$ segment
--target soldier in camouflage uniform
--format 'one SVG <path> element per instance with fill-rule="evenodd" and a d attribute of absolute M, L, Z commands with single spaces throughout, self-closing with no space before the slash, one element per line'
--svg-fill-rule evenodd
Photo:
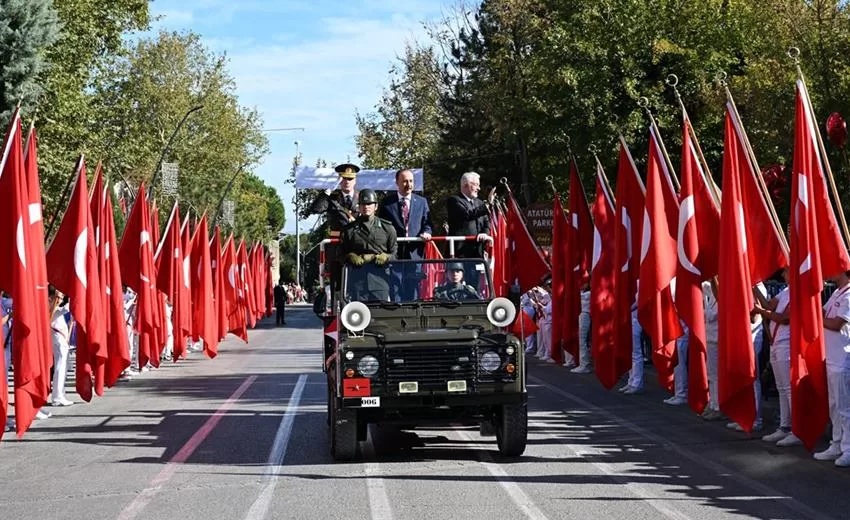
<path fill-rule="evenodd" d="M 473 287 L 464 283 L 463 279 L 464 275 L 464 268 L 462 264 L 456 262 L 448 264 L 446 270 L 449 283 L 435 288 L 434 298 L 440 300 L 460 301 L 481 299 L 478 291 Z"/>
<path fill-rule="evenodd" d="M 349 269 L 348 294 L 359 300 L 389 300 L 389 273 L 386 264 L 395 259 L 397 252 L 397 238 L 395 229 L 391 223 L 375 216 L 378 201 L 376 193 L 370 189 L 363 189 L 359 195 L 359 203 L 360 215 L 343 229 L 341 236 L 341 252 L 346 263 L 356 269 Z"/>

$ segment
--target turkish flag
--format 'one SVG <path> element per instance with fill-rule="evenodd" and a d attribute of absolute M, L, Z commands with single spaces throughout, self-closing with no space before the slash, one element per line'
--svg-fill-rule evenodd
<path fill-rule="evenodd" d="M 153 260 L 153 246 L 150 228 L 150 219 L 145 187 L 143 183 L 139 187 L 136 198 L 125 226 L 118 253 L 122 281 L 137 293 L 136 329 L 139 333 L 138 362 L 140 368 L 145 367 L 151 359 L 154 327 L 154 307 L 157 305 L 155 291 L 153 286 L 156 278 Z"/>
<path fill-rule="evenodd" d="M 422 299 L 429 299 L 433 298 L 434 288 L 442 283 L 445 277 L 444 265 L 440 263 L 423 263 L 422 267 L 424 278 L 420 283 L 419 294 Z M 427 241 L 424 247 L 424 258 L 427 260 L 440 260 L 443 258 L 441 252 L 433 241 Z"/>
<path fill-rule="evenodd" d="M 631 368 L 633 343 L 632 330 L 632 308 L 636 303 L 640 264 L 641 229 L 645 207 L 645 189 L 624 138 L 620 136 L 620 144 L 616 193 L 616 205 L 614 243 L 615 289 L 614 304 L 614 341 L 616 368 L 614 374 L 618 378 Z"/>
<path fill-rule="evenodd" d="M 86 181 L 85 159 L 81 156 L 77 168 L 77 179 L 68 205 L 56 235 L 47 251 L 46 260 L 48 277 L 52 284 L 70 298 L 70 311 L 77 324 L 76 377 L 76 389 L 82 400 L 91 401 L 93 384 L 95 378 L 94 391 L 101 396 L 103 391 L 103 367 L 107 358 L 105 306 L 104 295 L 101 285 L 95 239 L 95 229 L 93 225 Z"/>
<path fill-rule="evenodd" d="M 92 214 L 100 213 L 99 223 L 101 242 L 99 250 L 102 250 L 105 263 L 105 270 L 100 274 L 105 287 L 107 327 L 107 361 L 105 367 L 104 381 L 106 386 L 110 387 L 115 384 L 123 371 L 130 366 L 131 362 L 124 310 L 123 291 L 118 255 L 117 239 L 115 230 L 112 199 L 108 186 L 104 186 L 102 172 L 96 185 L 103 185 L 103 191 L 101 197 L 95 196 L 92 200 Z"/>
<path fill-rule="evenodd" d="M 749 238 L 744 207 L 745 200 L 742 188 L 742 179 L 746 177 L 749 161 L 742 143 L 737 137 L 731 116 L 727 112 L 725 133 L 723 163 L 721 227 L 719 238 L 720 246 L 718 301 L 718 342 L 720 346 L 718 356 L 718 388 L 720 409 L 749 433 L 753 425 L 756 414 L 753 384 L 756 376 L 750 316 L 753 305 L 752 280 L 749 267 L 750 245 L 754 243 Z"/>
<path fill-rule="evenodd" d="M 640 282 L 638 292 L 638 319 L 651 340 L 653 360 L 657 370 L 659 383 L 670 391 L 673 386 L 673 370 L 676 360 L 675 340 L 683 334 L 676 311 L 671 290 L 671 282 L 676 275 L 677 259 L 676 233 L 679 207 L 666 161 L 662 153 L 660 138 L 651 125 L 647 170 L 646 205 L 643 216 L 640 267 Z"/>
<path fill-rule="evenodd" d="M 816 141 L 817 123 L 811 111 L 805 84 L 799 79 L 797 83 L 794 160 L 793 168 L 789 284 L 790 288 L 791 338 L 792 429 L 810 451 L 823 432 L 828 418 L 828 401 L 821 301 L 824 279 L 850 269 L 850 259 L 840 233 L 827 191 L 821 155 Z"/>
<path fill-rule="evenodd" d="M 157 288 L 168 297 L 172 308 L 172 330 L 174 347 L 185 344 L 190 332 L 190 323 L 187 311 L 189 301 L 183 301 L 190 297 L 186 293 L 183 269 L 184 265 L 184 259 L 179 208 L 176 200 L 166 226 L 165 231 L 154 258 L 157 274 Z M 172 352 L 172 359 L 176 362 L 182 354 L 182 348 L 174 348 Z"/>
<path fill-rule="evenodd" d="M 222 264 L 225 281 L 225 298 L 228 314 L 228 331 L 233 333 L 247 343 L 248 339 L 244 311 L 241 301 L 241 291 L 239 287 L 239 282 L 238 265 L 236 251 L 232 233 L 225 244 L 224 251 L 224 256 Z"/>
<path fill-rule="evenodd" d="M 38 317 L 41 321 L 38 327 L 39 338 L 38 343 L 44 348 L 41 353 L 43 373 L 49 373 L 53 364 L 51 321 L 48 297 L 48 280 L 46 267 L 44 233 L 42 210 L 42 200 L 39 182 L 37 146 L 37 135 L 35 129 L 32 125 L 24 145 L 24 160 L 27 189 L 31 243 L 33 263 L 33 273 L 37 295 L 35 300 L 41 307 L 38 313 Z M 45 392 L 49 392 L 49 381 L 45 378 Z"/>
<path fill-rule="evenodd" d="M 522 294 L 539 284 L 544 277 L 551 271 L 541 251 L 529 232 L 523 218 L 520 210 L 512 194 L 508 193 L 507 205 L 508 233 L 510 242 L 509 253 L 511 257 L 510 261 L 512 270 L 511 279 L 518 280 Z"/>
<path fill-rule="evenodd" d="M 678 254 L 676 307 L 681 318 L 689 328 L 688 357 L 688 405 L 697 413 L 702 413 L 708 402 L 708 386 L 705 314 L 703 301 L 702 282 L 716 276 L 718 268 L 719 254 L 720 211 L 708 185 L 709 173 L 702 168 L 695 146 L 695 138 L 689 119 L 685 117 L 683 123 L 683 139 L 677 249 Z"/>
<path fill-rule="evenodd" d="M 532 317 L 527 314 L 525 310 L 520 309 L 514 322 L 510 325 L 509 330 L 510 333 L 519 338 L 524 342 L 525 338 L 530 336 L 538 332 L 539 328 Z"/>
<path fill-rule="evenodd" d="M 566 278 L 572 274 L 568 267 L 565 234 L 568 225 L 559 194 L 555 190 L 553 204 L 553 223 L 551 257 L 552 277 L 551 309 L 552 315 L 551 339 L 549 356 L 559 365 L 563 362 L 564 323 L 566 319 L 566 300 L 570 295 L 566 294 Z M 571 354 L 576 357 L 577 351 Z"/>
<path fill-rule="evenodd" d="M 196 227 L 192 250 L 193 281 L 192 288 L 192 299 L 195 304 L 193 310 L 193 329 L 204 342 L 204 351 L 209 358 L 214 358 L 217 354 L 217 347 L 219 342 L 217 318 L 214 302 L 214 295 L 212 278 L 208 226 L 205 213 Z"/>
<path fill-rule="evenodd" d="M 507 226 L 505 215 L 499 211 L 498 206 L 492 208 L 490 215 L 490 234 L 493 239 L 492 256 L 492 274 L 494 285 L 494 294 L 498 297 L 507 297 L 509 293 L 511 283 L 510 276 L 508 245 Z"/>
<path fill-rule="evenodd" d="M 218 224 L 215 229 L 210 249 L 211 259 L 211 268 L 215 298 L 217 325 L 217 331 L 219 339 L 224 339 L 227 333 L 228 314 L 225 296 L 225 288 L 223 264 L 222 265 L 223 257 L 220 230 Z"/>
<path fill-rule="evenodd" d="M 153 319 L 154 325 L 151 337 L 150 362 L 155 368 L 159 368 L 161 360 L 161 355 L 167 340 L 167 325 L 165 321 L 165 294 L 158 289 L 156 280 L 157 274 L 157 266 L 155 253 L 161 245 L 161 241 L 158 202 L 154 199 L 151 205 L 150 216 L 151 220 L 150 225 L 151 232 L 153 239 L 153 252 L 154 277 L 152 280 L 152 289 L 154 297 L 153 302 Z"/>
<path fill-rule="evenodd" d="M 596 197 L 591 211 L 595 225 L 591 267 L 591 284 L 590 311 L 592 327 L 592 336 L 591 343 L 596 375 L 604 387 L 609 390 L 615 386 L 620 376 L 617 363 L 614 327 L 614 298 L 615 268 L 613 251 L 610 245 L 614 242 L 616 230 L 615 200 L 609 189 L 602 166 L 597 161 L 596 189 Z"/>
<path fill-rule="evenodd" d="M 39 315 L 42 306 L 37 303 L 36 275 L 35 270 L 38 261 L 34 258 L 29 213 L 29 199 L 24 168 L 20 116 L 15 110 L 4 144 L 2 162 L 0 166 L 0 252 L 0 284 L 12 297 L 14 308 L 12 346 L 14 373 L 15 410 L 17 434 L 20 438 L 31 424 L 37 411 L 46 403 L 49 373 L 44 372 L 44 354 L 49 347 L 41 344 L 37 328 L 49 318 Z M 0 398 L 4 418 L 8 404 L 7 393 L 3 393 Z"/>
<path fill-rule="evenodd" d="M 588 282 L 591 267 L 594 231 L 594 226 L 586 194 L 578 173 L 576 163 L 572 160 L 570 166 L 570 182 L 567 220 L 568 224 L 564 233 L 566 262 L 565 269 L 565 296 L 563 328 L 564 348 L 575 357 L 579 355 L 579 330 L 578 319 L 581 312 L 581 289 Z"/>

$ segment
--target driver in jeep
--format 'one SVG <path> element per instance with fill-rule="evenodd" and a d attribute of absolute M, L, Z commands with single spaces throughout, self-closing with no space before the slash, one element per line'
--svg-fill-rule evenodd
<path fill-rule="evenodd" d="M 477 290 L 473 287 L 464 283 L 464 268 L 462 264 L 456 262 L 447 264 L 446 270 L 447 284 L 435 287 L 434 298 L 440 300 L 458 301 L 473 300 L 479 300 L 481 298 Z"/>

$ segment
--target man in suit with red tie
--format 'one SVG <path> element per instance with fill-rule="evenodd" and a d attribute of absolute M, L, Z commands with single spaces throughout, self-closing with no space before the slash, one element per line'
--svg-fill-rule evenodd
<path fill-rule="evenodd" d="M 392 223 L 398 237 L 419 237 L 426 241 L 431 239 L 432 231 L 432 225 L 428 201 L 423 197 L 414 193 L 414 176 L 412 171 L 408 169 L 400 169 L 396 173 L 397 192 L 387 194 L 381 202 L 378 212 L 379 217 Z M 410 268 L 398 273 L 396 280 L 402 286 L 401 297 L 405 300 L 414 299 L 418 285 L 414 280 L 407 280 L 408 275 L 416 272 L 415 265 Z M 397 258 L 401 260 L 411 259 L 416 260 L 424 258 L 424 243 L 399 242 Z"/>

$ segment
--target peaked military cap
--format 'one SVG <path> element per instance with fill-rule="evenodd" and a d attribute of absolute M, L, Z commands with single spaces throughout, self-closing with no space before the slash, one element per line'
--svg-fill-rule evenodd
<path fill-rule="evenodd" d="M 335 170 L 339 175 L 341 177 L 347 179 L 356 179 L 356 174 L 360 171 L 359 167 L 353 164 L 347 163 L 336 165 Z"/>

